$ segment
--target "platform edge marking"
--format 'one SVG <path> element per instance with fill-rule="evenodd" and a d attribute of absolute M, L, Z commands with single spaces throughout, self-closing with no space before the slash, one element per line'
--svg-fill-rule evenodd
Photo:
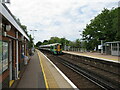
<path fill-rule="evenodd" d="M 10 80 L 9 83 L 9 87 L 11 87 L 15 81 L 14 80 Z"/>
<path fill-rule="evenodd" d="M 40 53 L 41 52 L 37 51 L 38 53 L 40 64 L 40 65 L 42 69 L 43 74 L 45 82 L 46 88 L 50 88 L 48 86 L 48 84 L 44 70 L 41 60 Z"/>
<path fill-rule="evenodd" d="M 40 53 L 44 55 L 42 56 L 46 56 L 45 57 L 55 68 L 63 77 L 75 90 L 80 90 L 77 88 L 78 87 L 74 85 L 71 81 L 72 80 L 69 80 L 67 76 L 55 65 L 51 60 L 50 62 L 50 59 L 41 52 Z"/>
<path fill-rule="evenodd" d="M 92 56 L 88 55 L 90 56 L 84 54 L 80 54 L 67 52 L 63 52 L 66 53 L 74 55 L 83 56 L 90 58 L 98 59 L 111 62 L 118 63 L 120 63 L 120 61 L 119 61 L 115 59 L 111 59 L 98 57 Z M 119 58 L 118 57 L 118 59 L 119 59 Z"/>

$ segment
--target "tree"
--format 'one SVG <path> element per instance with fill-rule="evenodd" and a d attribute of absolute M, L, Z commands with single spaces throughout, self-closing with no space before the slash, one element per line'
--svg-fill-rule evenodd
<path fill-rule="evenodd" d="M 40 41 L 35 45 L 39 46 L 39 44 L 44 45 L 56 43 L 60 43 L 62 46 L 62 48 L 66 45 L 64 44 L 69 45 L 70 41 L 65 38 L 53 37 L 51 37 L 50 40 L 44 40 L 43 42 L 39 43 Z"/>
<path fill-rule="evenodd" d="M 81 47 L 81 41 L 78 39 L 76 39 L 75 44 L 76 47 L 79 48 Z"/>
<path fill-rule="evenodd" d="M 31 35 L 29 35 L 29 37 L 28 48 L 32 48 L 34 44 L 33 41 L 33 39 Z"/>
<path fill-rule="evenodd" d="M 50 44 L 55 43 L 60 43 L 60 38 L 56 37 L 51 37 L 49 41 Z"/>
<path fill-rule="evenodd" d="M 42 45 L 46 45 L 49 44 L 49 40 L 44 40 L 42 44 Z"/>
<path fill-rule="evenodd" d="M 21 24 L 21 23 L 20 19 L 15 16 L 13 16 L 16 21 L 20 27 L 24 30 L 24 31 L 28 36 L 27 26 Z"/>
<path fill-rule="evenodd" d="M 38 46 L 42 45 L 42 42 L 40 41 L 36 43 L 36 47 L 40 47 Z"/>
<path fill-rule="evenodd" d="M 28 41 L 28 48 L 32 48 L 34 44 L 32 36 L 28 34 L 27 27 L 27 26 L 21 24 L 20 19 L 15 16 L 13 16 L 13 17 L 21 28 L 22 28 L 29 38 L 30 41 Z"/>
<path fill-rule="evenodd" d="M 98 15 L 93 19 L 91 20 L 90 24 L 87 24 L 86 27 L 83 32 L 83 40 L 87 41 L 86 44 L 87 44 L 86 47 L 88 50 L 92 50 L 100 44 L 99 38 L 104 38 L 104 42 L 106 42 L 115 41 L 120 39 L 120 33 L 117 32 L 119 28 L 118 29 L 119 24 L 118 26 L 119 22 L 120 24 L 118 12 L 120 11 L 120 8 L 116 8 L 115 10 L 114 8 L 111 10 L 105 9 Z"/>

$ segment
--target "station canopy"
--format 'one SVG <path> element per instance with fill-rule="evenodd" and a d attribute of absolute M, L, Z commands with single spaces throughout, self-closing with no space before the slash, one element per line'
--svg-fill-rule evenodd
<path fill-rule="evenodd" d="M 0 14 L 1 14 L 13 25 L 16 29 L 17 30 L 28 40 L 29 40 L 29 38 L 23 29 L 20 27 L 12 14 L 5 4 L 0 3 Z"/>

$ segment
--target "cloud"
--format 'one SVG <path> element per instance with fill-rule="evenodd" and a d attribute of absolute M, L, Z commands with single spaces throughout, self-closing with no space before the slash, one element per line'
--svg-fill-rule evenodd
<path fill-rule="evenodd" d="M 8 6 L 14 15 L 21 19 L 22 24 L 23 24 L 27 25 L 28 29 L 29 30 L 33 29 L 37 29 L 39 31 L 35 32 L 35 43 L 38 41 L 42 41 L 46 39 L 48 39 L 53 36 L 64 37 L 65 37 L 70 40 L 74 40 L 78 38 L 80 38 L 79 31 L 81 31 L 85 28 L 86 24 L 90 23 L 90 20 L 94 18 L 96 16 L 105 8 L 111 9 L 113 7 L 117 7 L 118 5 L 118 1 L 120 0 L 115 1 L 111 0 L 83 0 L 85 1 L 81 0 L 11 0 L 11 5 L 8 5 Z M 32 32 L 28 32 L 31 33 L 32 35 Z"/>

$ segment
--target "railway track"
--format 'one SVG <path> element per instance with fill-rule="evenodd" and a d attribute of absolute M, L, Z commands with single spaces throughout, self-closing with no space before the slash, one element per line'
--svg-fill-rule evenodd
<path fill-rule="evenodd" d="M 111 81 L 107 78 L 100 75 L 94 72 L 89 71 L 89 70 L 79 66 L 70 62 L 63 59 L 59 57 L 61 59 L 59 59 L 61 62 L 63 64 L 77 73 L 88 79 L 97 85 L 104 89 L 109 90 L 114 90 L 120 88 L 118 85 L 118 83 L 116 83 L 112 81 Z M 111 83 L 112 82 L 114 83 Z"/>
<path fill-rule="evenodd" d="M 87 60 L 87 62 L 85 61 L 83 62 L 80 58 L 76 60 L 77 59 L 72 59 L 67 57 L 66 59 L 66 56 L 63 55 L 62 57 L 59 57 L 65 60 L 69 61 L 75 64 L 75 65 L 79 65 L 77 66 L 85 68 L 88 70 L 95 73 L 95 74 L 99 74 L 97 75 L 104 77 L 106 80 L 107 78 L 108 83 L 109 82 L 113 81 L 111 82 L 114 83 L 117 87 L 117 85 L 120 86 L 120 72 L 119 74 L 120 69 L 119 71 L 120 65 L 118 64 L 111 63 L 111 65 L 108 61 L 108 63 L 105 61 L 100 62 L 100 60 L 97 60 L 95 63 L 94 60 L 92 61 Z"/>
<path fill-rule="evenodd" d="M 120 69 L 120 64 L 119 63 L 115 63 L 102 60 L 90 58 L 84 57 L 75 56 L 75 58 L 70 58 L 72 57 L 70 56 L 66 54 L 66 55 L 61 56 L 67 59 L 73 60 L 74 59 L 74 61 L 78 63 L 82 63 L 86 65 L 90 65 L 89 66 L 97 68 L 110 73 L 113 74 L 117 74 L 115 75 L 120 76 L 120 72 L 119 74 L 120 70 L 119 67 Z"/>
<path fill-rule="evenodd" d="M 116 80 L 116 76 L 119 77 L 119 73 L 114 72 L 112 73 L 111 71 L 105 70 L 102 68 L 102 69 L 99 67 L 97 67 L 93 65 L 89 65 L 87 62 L 87 65 L 84 61 L 84 63 L 79 63 L 74 61 L 76 60 L 71 60 L 73 59 L 67 57 L 67 58 L 63 56 L 58 56 L 50 55 L 47 53 L 46 55 L 53 61 L 55 61 L 51 59 L 54 59 L 58 62 L 62 64 L 75 72 L 80 75 L 89 80 L 93 83 L 97 85 L 103 89 L 108 90 L 116 90 L 120 89 L 120 84 L 119 80 Z M 98 73 L 100 72 L 103 74 Z"/>

